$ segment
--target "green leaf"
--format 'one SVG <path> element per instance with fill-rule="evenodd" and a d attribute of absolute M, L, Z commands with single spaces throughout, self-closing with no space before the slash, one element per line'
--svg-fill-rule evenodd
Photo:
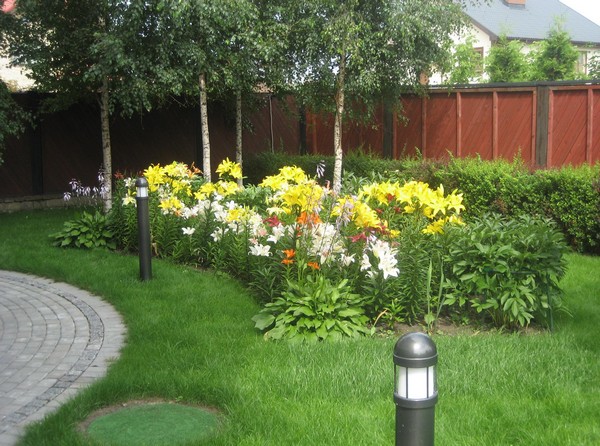
<path fill-rule="evenodd" d="M 425 322 L 428 326 L 435 322 L 436 318 L 434 314 L 430 312 L 424 316 L 424 320 Z"/>
<path fill-rule="evenodd" d="M 275 318 L 272 314 L 260 312 L 251 319 L 255 322 L 255 328 L 258 328 L 259 330 L 263 330 L 269 327 L 274 323 L 275 319 Z"/>
<path fill-rule="evenodd" d="M 321 324 L 316 330 L 316 334 L 322 339 L 326 339 L 328 336 L 328 331 L 326 326 L 324 325 L 326 324 Z"/>
<path fill-rule="evenodd" d="M 341 317 L 349 317 L 361 315 L 363 314 L 363 310 L 354 308 L 350 308 L 339 311 L 337 314 Z"/>
<path fill-rule="evenodd" d="M 285 335 L 287 330 L 285 326 L 275 326 L 274 328 L 270 330 L 265 333 L 265 338 L 268 339 L 278 340 L 283 338 Z"/>
<path fill-rule="evenodd" d="M 312 309 L 306 306 L 300 306 L 302 307 L 297 307 L 293 313 L 294 316 L 304 315 L 307 316 L 315 316 L 316 314 Z"/>

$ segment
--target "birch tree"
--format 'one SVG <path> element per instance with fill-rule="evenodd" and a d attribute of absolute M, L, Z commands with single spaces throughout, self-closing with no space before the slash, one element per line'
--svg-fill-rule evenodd
<path fill-rule="evenodd" d="M 44 105 L 47 110 L 55 110 L 67 107 L 75 103 L 95 99 L 99 106 L 102 138 L 103 174 L 107 192 L 105 211 L 111 208 L 112 160 L 110 134 L 110 117 L 118 108 L 123 115 L 150 109 L 178 87 L 177 79 L 168 66 L 160 63 L 168 59 L 165 43 L 158 37 L 163 35 L 157 13 L 161 2 L 157 0 L 81 0 L 75 1 L 53 0 L 19 0 L 14 13 L 4 19 L 7 30 L 8 52 L 14 64 L 27 68 L 37 90 L 50 93 Z"/>
<path fill-rule="evenodd" d="M 371 106 L 385 98 L 397 102 L 402 88 L 419 85 L 421 76 L 446 62 L 451 44 L 450 34 L 458 34 L 466 24 L 460 3 L 450 0 L 312 0 L 300 2 L 281 0 L 272 6 L 275 16 L 287 25 L 287 58 L 291 63 L 288 68 L 288 81 L 294 88 L 299 99 L 314 111 L 334 113 L 334 149 L 333 190 L 339 193 L 341 186 L 343 151 L 342 139 L 344 118 L 352 111 L 363 111 L 360 107 Z"/>
<path fill-rule="evenodd" d="M 208 109 L 207 105 L 209 98 L 226 101 L 235 98 L 236 118 L 236 159 L 242 165 L 242 110 L 243 96 L 252 92 L 260 82 L 259 70 L 262 40 L 258 31 L 261 27 L 258 10 L 251 0 L 212 0 L 194 1 L 164 0 L 164 14 L 170 16 L 174 26 L 168 32 L 177 36 L 171 51 L 173 64 L 186 84 L 188 93 L 192 96 L 199 96 L 203 152 L 203 172 L 205 180 L 211 181 L 211 157 Z"/>

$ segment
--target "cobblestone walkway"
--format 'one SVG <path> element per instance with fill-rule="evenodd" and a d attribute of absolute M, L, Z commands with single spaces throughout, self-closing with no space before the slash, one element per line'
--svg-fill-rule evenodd
<path fill-rule="evenodd" d="M 109 304 L 86 292 L 66 284 L 28 275 L 0 270 L 0 446 L 11 446 L 15 444 L 25 425 L 40 419 L 63 403 L 80 389 L 105 374 L 110 361 L 117 358 L 124 341 L 125 329 L 120 316 Z"/>

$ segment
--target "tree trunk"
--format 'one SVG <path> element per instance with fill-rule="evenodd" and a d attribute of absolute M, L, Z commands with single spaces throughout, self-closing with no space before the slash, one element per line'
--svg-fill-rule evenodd
<path fill-rule="evenodd" d="M 205 74 L 201 73 L 199 78 L 200 94 L 200 114 L 202 134 L 203 154 L 203 175 L 205 180 L 209 182 L 211 181 L 211 171 L 210 148 L 208 120 L 207 103 L 207 98 Z"/>
<path fill-rule="evenodd" d="M 112 204 L 112 162 L 111 151 L 110 128 L 109 92 L 108 87 L 108 79 L 104 78 L 99 98 L 100 106 L 101 130 L 103 161 L 104 195 L 104 211 L 106 212 L 110 211 Z"/>
<path fill-rule="evenodd" d="M 340 64 L 337 79 L 337 90 L 335 99 L 336 103 L 336 108 L 334 130 L 334 155 L 333 190 L 334 194 L 339 194 L 341 190 L 343 153 L 342 148 L 342 125 L 344 109 L 345 79 L 345 73 L 346 55 L 341 55 Z"/>
<path fill-rule="evenodd" d="M 236 94 L 236 161 L 241 167 L 243 173 L 243 159 L 242 136 L 242 96 L 241 91 L 238 90 Z M 243 179 L 241 178 L 237 180 L 239 188 L 243 186 Z"/>

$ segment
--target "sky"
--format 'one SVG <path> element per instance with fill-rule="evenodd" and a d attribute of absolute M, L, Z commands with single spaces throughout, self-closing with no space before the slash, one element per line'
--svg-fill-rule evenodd
<path fill-rule="evenodd" d="M 564 4 L 583 15 L 597 24 L 600 25 L 600 0 L 559 0 Z"/>

